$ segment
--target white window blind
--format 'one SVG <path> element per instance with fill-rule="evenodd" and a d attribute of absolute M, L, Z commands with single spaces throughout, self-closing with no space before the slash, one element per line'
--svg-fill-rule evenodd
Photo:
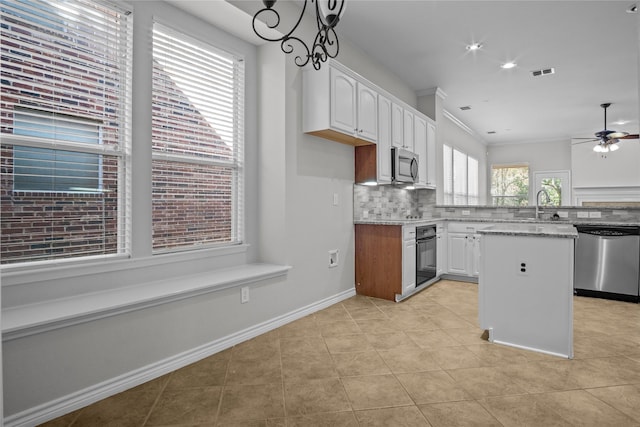
<path fill-rule="evenodd" d="M 84 0 L 0 0 L 2 66 L 1 70 L 2 170 L 1 174 L 2 208 L 1 258 L 3 264 L 74 257 L 116 254 L 127 251 L 126 165 L 130 145 L 131 16 L 127 10 L 107 2 Z"/>
<path fill-rule="evenodd" d="M 244 69 L 244 62 L 242 58 L 190 37 L 156 22 L 153 29 L 153 48 L 152 193 L 153 248 L 155 252 L 189 248 L 204 245 L 236 244 L 242 241 L 243 227 Z"/>
<path fill-rule="evenodd" d="M 469 205 L 477 205 L 479 202 L 479 165 L 478 160 L 470 156 L 467 157 L 468 167 L 468 184 L 467 188 L 468 192 L 467 203 Z"/>
<path fill-rule="evenodd" d="M 457 149 L 443 143 L 443 173 L 444 177 L 443 194 L 443 203 L 453 205 L 477 205 L 479 202 L 479 164 L 478 160 Z"/>
<path fill-rule="evenodd" d="M 453 186 L 454 194 L 453 196 L 454 204 L 466 205 L 467 199 L 468 180 L 467 159 L 467 155 L 464 153 L 454 148 L 453 151 Z"/>

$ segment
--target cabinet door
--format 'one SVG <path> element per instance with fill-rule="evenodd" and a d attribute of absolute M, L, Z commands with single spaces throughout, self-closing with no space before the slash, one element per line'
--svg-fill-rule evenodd
<path fill-rule="evenodd" d="M 392 104 L 390 100 L 380 95 L 378 97 L 378 128 L 377 155 L 377 183 L 391 183 L 391 151 L 392 125 L 391 121 L 392 109 Z"/>
<path fill-rule="evenodd" d="M 467 246 L 468 235 L 459 233 L 448 233 L 447 244 L 447 251 L 448 273 L 466 275 L 467 273 L 467 264 L 468 260 L 467 255 L 468 251 Z"/>
<path fill-rule="evenodd" d="M 402 278 L 403 290 L 403 294 L 415 289 L 416 281 L 416 246 L 415 239 L 404 241 L 403 250 L 403 273 Z"/>
<path fill-rule="evenodd" d="M 403 147 L 407 150 L 414 152 L 414 114 L 410 111 L 404 110 L 403 120 L 404 124 Z"/>
<path fill-rule="evenodd" d="M 427 121 L 423 118 L 415 114 L 414 119 L 414 151 L 418 156 L 418 186 L 422 187 L 426 187 L 427 183 Z"/>
<path fill-rule="evenodd" d="M 435 124 L 428 122 L 427 125 L 427 135 L 426 139 L 427 147 L 426 172 L 426 186 L 436 188 L 436 129 Z"/>
<path fill-rule="evenodd" d="M 470 273 L 472 276 L 479 277 L 480 261 L 480 244 L 481 234 L 475 234 L 469 238 L 471 268 Z"/>
<path fill-rule="evenodd" d="M 330 68 L 330 79 L 331 85 L 330 94 L 331 98 L 330 105 L 330 126 L 349 135 L 354 135 L 357 127 L 356 118 L 356 80 L 336 69 Z"/>
<path fill-rule="evenodd" d="M 396 103 L 392 103 L 392 145 L 395 147 L 402 148 L 404 145 L 404 110 L 402 106 Z"/>
<path fill-rule="evenodd" d="M 446 234 L 438 230 L 436 238 L 436 253 L 437 257 L 436 262 L 436 276 L 439 277 L 445 273 L 445 268 L 447 259 L 446 242 Z"/>
<path fill-rule="evenodd" d="M 370 88 L 358 82 L 357 89 L 357 119 L 358 137 L 369 141 L 376 142 L 378 134 L 378 110 L 377 106 L 378 98 L 377 92 Z"/>

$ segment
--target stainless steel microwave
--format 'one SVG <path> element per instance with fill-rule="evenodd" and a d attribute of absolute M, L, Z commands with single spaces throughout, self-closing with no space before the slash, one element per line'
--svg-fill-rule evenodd
<path fill-rule="evenodd" d="M 392 181 L 395 183 L 414 183 L 418 181 L 418 156 L 410 151 L 392 147 L 391 150 L 392 165 L 391 163 Z"/>

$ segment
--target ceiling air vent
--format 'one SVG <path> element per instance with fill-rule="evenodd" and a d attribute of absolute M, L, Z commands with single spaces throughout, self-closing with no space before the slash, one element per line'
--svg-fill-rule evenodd
<path fill-rule="evenodd" d="M 459 110 L 466 111 L 471 109 L 471 106 L 463 106 L 458 108 L 461 109 Z"/>
<path fill-rule="evenodd" d="M 532 76 L 535 77 L 553 74 L 555 73 L 555 69 L 553 68 L 548 68 L 546 69 L 536 70 L 531 72 Z"/>
<path fill-rule="evenodd" d="M 498 132 L 494 131 L 487 131 L 487 134 L 495 134 Z"/>

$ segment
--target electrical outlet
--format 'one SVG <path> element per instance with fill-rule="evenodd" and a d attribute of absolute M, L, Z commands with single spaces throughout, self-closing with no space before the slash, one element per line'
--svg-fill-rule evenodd
<path fill-rule="evenodd" d="M 523 276 L 528 276 L 528 270 L 527 272 L 528 266 L 527 268 L 527 263 L 523 261 L 524 262 L 520 262 L 518 266 L 518 273 L 516 274 Z"/>
<path fill-rule="evenodd" d="M 593 212 L 589 212 L 589 218 L 601 218 L 601 212 L 597 211 L 591 211 Z"/>
<path fill-rule="evenodd" d="M 241 303 L 243 304 L 249 302 L 249 287 L 242 287 L 241 290 Z"/>
<path fill-rule="evenodd" d="M 559 217 L 562 218 L 568 218 L 568 212 L 566 211 L 559 211 L 557 212 Z"/>
<path fill-rule="evenodd" d="M 470 214 L 470 210 L 462 210 L 461 214 L 464 216 L 469 216 Z"/>
<path fill-rule="evenodd" d="M 368 219 L 369 215 L 369 212 L 365 210 L 365 211 L 362 212 L 362 215 L 363 219 Z"/>
<path fill-rule="evenodd" d="M 587 218 L 589 217 L 589 213 L 584 211 L 578 211 L 577 213 L 577 217 L 580 218 Z"/>
<path fill-rule="evenodd" d="M 339 263 L 339 255 L 338 257 L 339 252 L 338 249 L 334 249 L 336 250 L 330 250 L 329 253 L 329 268 L 337 267 Z"/>

